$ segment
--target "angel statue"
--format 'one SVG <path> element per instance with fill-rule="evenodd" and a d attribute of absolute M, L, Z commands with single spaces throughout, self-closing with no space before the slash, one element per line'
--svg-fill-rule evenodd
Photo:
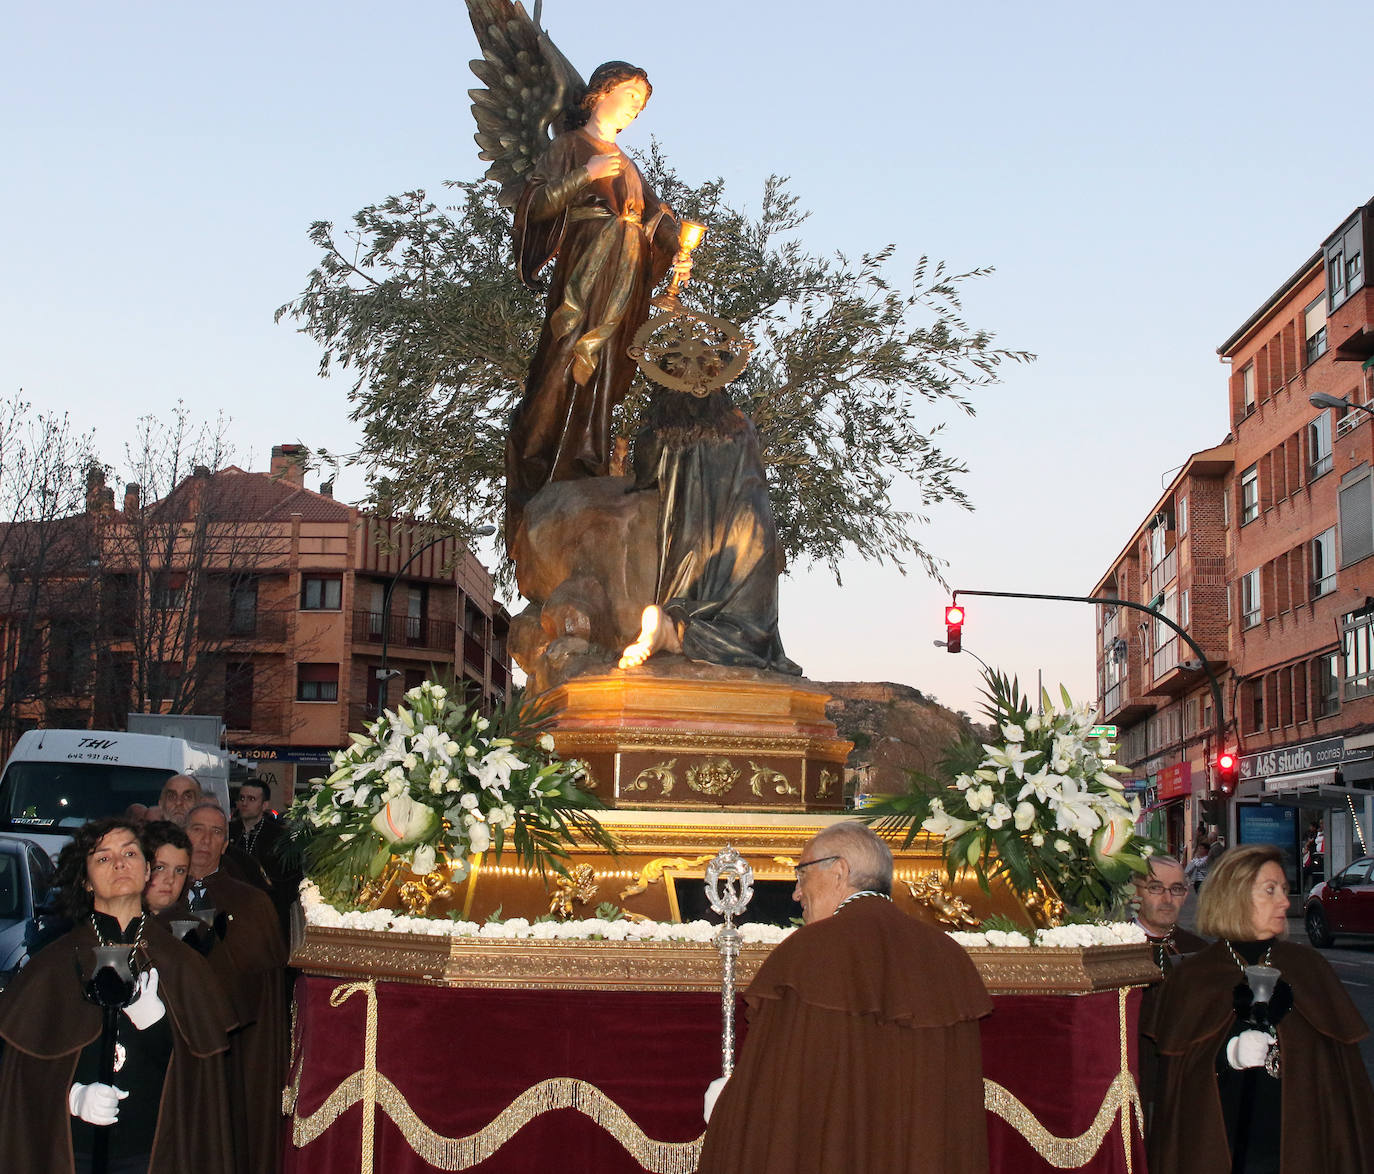
<path fill-rule="evenodd" d="M 653 92 L 645 71 L 620 60 L 598 65 L 586 84 L 538 25 L 539 3 L 532 21 L 521 4 L 505 0 L 469 0 L 469 12 L 485 58 L 470 64 L 487 88 L 471 90 L 480 156 L 491 163 L 486 176 L 502 184 L 500 203 L 514 209 L 514 242 L 520 280 L 530 289 L 543 290 L 539 274 L 553 261 L 542 331 L 522 397 L 511 417 L 506 450 L 506 540 L 513 549 L 527 502 L 548 482 L 608 475 L 611 466 L 613 410 L 625 397 L 636 368 L 626 349 L 647 318 L 654 286 L 673 269 L 685 280 L 691 260 L 678 258 L 679 223 L 617 143 L 618 135 L 636 119 Z"/>

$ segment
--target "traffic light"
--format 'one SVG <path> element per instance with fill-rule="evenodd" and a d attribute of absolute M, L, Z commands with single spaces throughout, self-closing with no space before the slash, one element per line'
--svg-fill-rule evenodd
<path fill-rule="evenodd" d="M 1238 757 L 1230 751 L 1224 751 L 1217 756 L 1215 763 L 1215 769 L 1216 789 L 1224 796 L 1229 796 L 1234 793 L 1238 779 L 1239 767 Z"/>
<path fill-rule="evenodd" d="M 957 653 L 961 651 L 961 632 L 964 619 L 964 609 L 957 604 L 945 607 L 946 639 L 946 650 L 950 653 Z"/>

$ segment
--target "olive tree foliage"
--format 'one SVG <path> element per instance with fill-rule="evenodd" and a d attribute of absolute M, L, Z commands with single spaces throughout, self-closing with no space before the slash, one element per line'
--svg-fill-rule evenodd
<path fill-rule="evenodd" d="M 677 176 L 654 145 L 641 163 L 651 184 L 677 213 L 708 224 L 683 303 L 733 322 L 757 344 L 748 367 L 729 391 L 758 429 L 782 551 L 789 563 L 822 562 L 839 578 L 840 559 L 848 554 L 899 566 L 915 561 L 938 578 L 940 563 L 918 538 L 926 507 L 942 502 L 970 506 L 959 480 L 965 464 L 941 448 L 942 415 L 950 408 L 972 414 L 974 393 L 996 382 L 1001 364 L 1033 357 L 995 347 L 990 333 L 972 329 L 961 319 L 960 288 L 989 269 L 952 273 L 923 257 L 904 288 L 891 282 L 892 244 L 854 259 L 809 253 L 801 235 L 807 216 L 781 177 L 767 179 L 755 214 L 730 204 L 719 178 L 694 187 Z M 367 470 L 375 504 L 427 517 L 466 538 L 474 525 L 502 514 L 504 426 L 520 394 L 542 323 L 542 301 L 517 282 L 507 213 L 497 205 L 494 184 L 453 181 L 457 204 L 441 209 L 418 190 L 356 212 L 349 231 L 317 221 L 309 235 L 322 254 L 302 293 L 277 311 L 323 347 L 319 372 L 351 376 L 352 418 L 364 426 L 358 460 Z M 648 387 L 640 374 L 616 417 L 619 435 L 635 435 Z M 892 491 L 903 482 L 915 487 L 916 512 L 898 507 Z"/>

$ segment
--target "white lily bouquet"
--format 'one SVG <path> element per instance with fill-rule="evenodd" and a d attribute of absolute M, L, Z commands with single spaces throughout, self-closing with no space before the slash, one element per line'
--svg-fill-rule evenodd
<path fill-rule="evenodd" d="M 580 764 L 559 760 L 541 714 L 515 705 L 487 716 L 452 699 L 443 686 L 427 681 L 406 693 L 402 703 L 351 735 L 352 746 L 333 755 L 333 772 L 293 805 L 290 817 L 303 842 L 304 871 L 330 903 L 349 904 L 394 861 L 422 876 L 442 867 L 454 882 L 466 879 L 470 856 L 512 847 L 520 861 L 531 868 L 564 874 L 569 847 L 578 836 L 611 849 L 614 842 L 589 812 L 603 804 L 577 784 L 586 772 Z"/>
<path fill-rule="evenodd" d="M 1096 719 L 1088 706 L 1076 706 L 1061 686 L 1063 709 L 1056 710 L 1046 692 L 1038 715 L 1012 678 L 986 671 L 985 712 L 999 735 L 987 743 L 967 735 L 939 765 L 939 779 L 913 774 L 911 791 L 867 810 L 863 816 L 887 835 L 904 828 L 908 846 L 920 831 L 939 838 L 951 881 L 964 869 L 972 869 L 985 892 L 991 876 L 1002 876 L 1039 925 L 1057 925 L 1068 912 L 1111 916 L 1123 913 L 1134 875 L 1144 873 L 1154 845 L 1134 832 L 1140 810 L 1138 800 L 1126 797 L 1116 776 L 1126 771 L 1112 762 L 1113 744 L 1089 734 Z"/>

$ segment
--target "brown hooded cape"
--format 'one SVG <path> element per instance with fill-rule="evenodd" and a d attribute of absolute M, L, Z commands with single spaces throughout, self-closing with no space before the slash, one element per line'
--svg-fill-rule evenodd
<path fill-rule="evenodd" d="M 799 930 L 772 951 L 745 994 L 750 1010 L 749 1032 L 732 1077 L 721 1094 L 708 1127 L 697 1174 L 796 1174 L 803 1171 L 879 1174 L 980 1174 L 988 1169 L 987 1140 L 978 1019 L 992 1011 L 992 1003 L 968 955 L 945 934 L 914 919 L 879 897 L 862 897 L 831 916 Z"/>
<path fill-rule="evenodd" d="M 1293 989 L 1293 1007 L 1277 1026 L 1281 1057 L 1281 1169 L 1288 1174 L 1374 1171 L 1374 1093 L 1356 1045 L 1369 1031 L 1329 964 L 1313 948 L 1276 940 L 1269 959 Z M 1232 1168 L 1216 1073 L 1217 1056 L 1234 1020 L 1233 991 L 1243 975 L 1222 941 L 1183 961 L 1162 986 L 1141 1029 L 1157 1041 L 1160 1069 L 1148 1154 L 1150 1170 L 1174 1174 L 1206 1174 Z"/>
<path fill-rule="evenodd" d="M 68 1094 L 81 1052 L 101 1034 L 101 1011 L 83 998 L 74 958 L 82 957 L 87 968 L 96 939 L 92 927 L 83 924 L 52 943 L 33 958 L 0 996 L 0 1034 L 6 1045 L 0 1060 L 0 1129 L 6 1174 L 63 1174 L 74 1169 Z M 233 1168 L 224 1057 L 233 1016 L 205 962 L 191 948 L 175 940 L 161 924 L 150 918 L 146 930 L 146 951 L 159 976 L 159 992 L 173 1027 L 173 1055 L 165 1077 L 149 1174 L 230 1174 Z"/>

